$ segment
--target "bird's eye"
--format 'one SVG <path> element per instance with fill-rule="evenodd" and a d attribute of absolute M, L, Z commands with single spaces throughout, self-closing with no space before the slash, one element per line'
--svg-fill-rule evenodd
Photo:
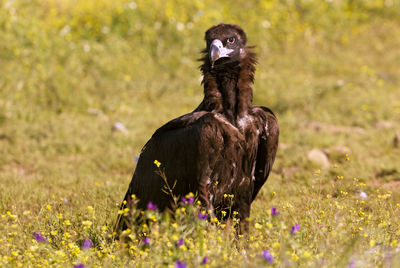
<path fill-rule="evenodd" d="M 227 43 L 230 43 L 231 44 L 235 42 L 236 38 L 235 37 L 231 37 L 227 39 Z"/>

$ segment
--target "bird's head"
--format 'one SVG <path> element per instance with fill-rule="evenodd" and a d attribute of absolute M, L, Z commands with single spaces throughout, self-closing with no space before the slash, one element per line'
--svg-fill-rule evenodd
<path fill-rule="evenodd" d="M 231 24 L 219 24 L 212 27 L 206 31 L 205 35 L 206 45 L 206 49 L 203 51 L 206 55 L 204 59 L 204 64 L 213 69 L 231 64 L 239 63 L 245 57 L 247 52 L 246 47 L 246 34 L 240 26 Z"/>

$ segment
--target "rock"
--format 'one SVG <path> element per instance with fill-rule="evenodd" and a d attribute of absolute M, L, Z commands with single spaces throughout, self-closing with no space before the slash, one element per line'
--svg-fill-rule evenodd
<path fill-rule="evenodd" d="M 292 147 L 288 144 L 282 143 L 279 143 L 279 149 L 284 150 L 290 149 Z"/>
<path fill-rule="evenodd" d="M 297 172 L 298 172 L 299 169 L 296 167 L 285 167 L 287 168 L 283 168 L 281 173 L 284 178 L 289 178 L 289 177 Z"/>
<path fill-rule="evenodd" d="M 393 123 L 389 121 L 380 121 L 376 122 L 372 125 L 376 128 L 389 128 L 393 127 Z"/>
<path fill-rule="evenodd" d="M 119 131 L 125 134 L 129 133 L 128 132 L 128 131 L 124 125 L 120 122 L 115 122 L 117 123 L 114 123 L 112 127 L 112 131 Z"/>
<path fill-rule="evenodd" d="M 329 148 L 323 149 L 323 151 L 326 155 L 330 156 L 332 154 L 339 154 L 343 155 L 350 154 L 351 152 L 350 148 L 346 146 L 341 145 L 337 145 Z"/>
<path fill-rule="evenodd" d="M 399 148 L 400 144 L 400 131 L 398 131 L 398 133 L 397 131 L 393 140 L 393 145 L 395 148 Z"/>
<path fill-rule="evenodd" d="M 330 164 L 327 156 L 324 152 L 318 149 L 313 149 L 307 153 L 307 158 L 312 162 L 322 167 L 329 167 Z"/>

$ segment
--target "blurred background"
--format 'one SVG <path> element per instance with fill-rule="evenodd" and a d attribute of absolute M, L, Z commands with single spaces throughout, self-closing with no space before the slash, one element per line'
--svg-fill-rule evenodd
<path fill-rule="evenodd" d="M 334 165 L 345 161 L 347 154 L 354 162 L 339 174 L 361 177 L 372 185 L 386 185 L 390 188 L 399 186 L 400 175 L 399 154 L 395 139 L 400 120 L 400 2 L 396 0 L 340 0 L 200 1 L 50 0 L 6 0 L 0 2 L 0 186 L 2 198 L 0 208 L 10 207 L 14 202 L 38 207 L 51 194 L 56 193 L 81 203 L 86 200 L 77 198 L 81 193 L 96 186 L 100 191 L 91 191 L 92 200 L 105 198 L 105 209 L 122 198 L 134 168 L 134 159 L 154 131 L 169 120 L 192 110 L 202 101 L 203 92 L 198 58 L 204 46 L 204 32 L 211 26 L 222 22 L 239 24 L 245 31 L 259 58 L 256 75 L 254 104 L 269 106 L 277 114 L 281 127 L 281 145 L 271 181 L 293 183 L 293 188 L 308 181 L 309 172 L 321 168 L 329 174 L 338 175 Z"/>

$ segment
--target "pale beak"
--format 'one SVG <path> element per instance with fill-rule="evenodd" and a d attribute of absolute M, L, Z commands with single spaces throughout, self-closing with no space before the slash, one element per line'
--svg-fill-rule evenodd
<path fill-rule="evenodd" d="M 214 66 L 214 62 L 219 59 L 225 57 L 229 57 L 230 55 L 234 50 L 232 49 L 225 48 L 222 43 L 219 39 L 216 39 L 211 43 L 209 52 L 210 60 L 212 64 L 212 68 Z"/>

